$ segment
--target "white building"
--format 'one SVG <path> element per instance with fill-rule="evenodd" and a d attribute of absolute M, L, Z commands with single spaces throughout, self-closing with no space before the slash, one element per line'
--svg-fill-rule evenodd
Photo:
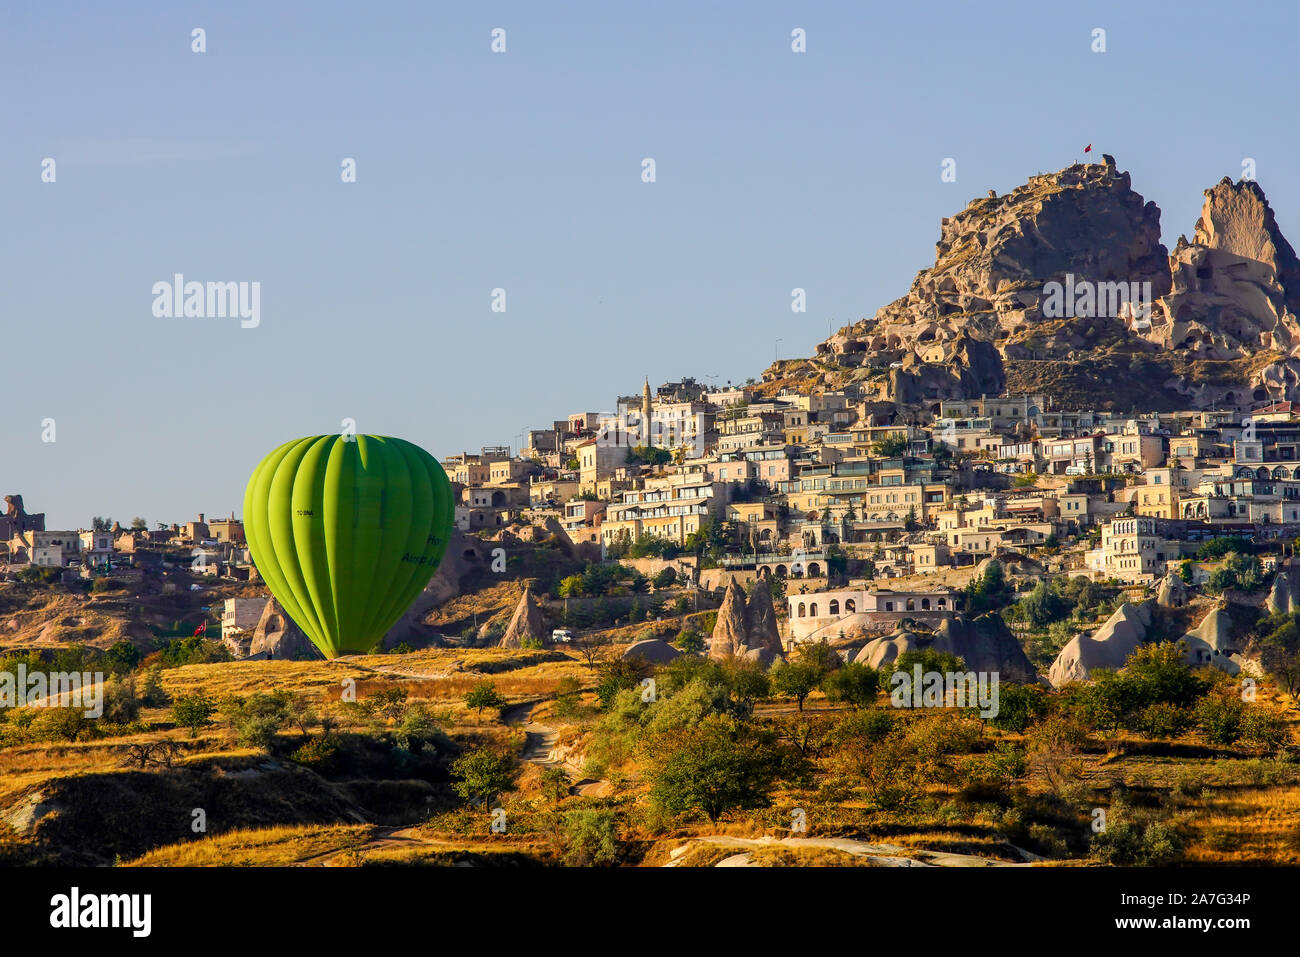
<path fill-rule="evenodd" d="M 221 619 L 222 639 L 227 638 L 233 631 L 250 632 L 254 631 L 266 606 L 267 598 L 229 598 L 225 600 Z"/>

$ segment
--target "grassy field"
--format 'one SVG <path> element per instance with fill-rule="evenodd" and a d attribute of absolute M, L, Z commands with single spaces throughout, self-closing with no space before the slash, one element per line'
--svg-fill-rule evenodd
<path fill-rule="evenodd" d="M 1241 744 L 1219 747 L 1193 731 L 1162 741 L 1125 733 L 1094 733 L 1057 764 L 1035 757 L 1035 731 L 1003 732 L 974 721 L 906 803 L 893 807 L 845 773 L 834 748 L 823 748 L 806 776 L 777 783 L 763 805 L 718 816 L 667 811 L 654 801 L 653 749 L 643 747 L 659 713 L 675 700 L 649 706 L 629 729 L 610 731 L 616 710 L 594 693 L 607 670 L 592 669 L 572 650 L 443 649 L 315 662 L 233 662 L 179 666 L 162 670 L 162 686 L 173 700 L 201 694 L 222 705 L 194 734 L 166 706 L 142 708 L 130 725 L 65 741 L 27 740 L 0 748 L 0 861 L 158 866 L 283 865 L 325 866 L 484 865 L 523 866 L 586 862 L 573 850 L 592 847 L 599 862 L 638 866 L 708 866 L 730 858 L 751 866 L 873 866 L 878 856 L 803 843 L 735 847 L 724 840 L 840 839 L 889 847 L 893 857 L 948 855 L 1004 863 L 1092 865 L 1090 810 L 1102 807 L 1118 821 L 1160 820 L 1178 835 L 1177 862 L 1219 864 L 1300 864 L 1300 765 L 1289 750 L 1267 757 Z M 813 690 L 801 709 L 787 696 L 757 701 L 749 724 L 784 742 L 794 741 L 808 725 L 831 729 L 853 710 Z M 273 691 L 295 696 L 313 713 L 309 727 L 281 724 L 265 742 L 249 744 L 245 728 L 225 711 L 233 700 Z M 456 758 L 480 750 L 521 756 L 512 785 L 490 802 L 473 804 L 454 791 Z M 465 703 L 465 694 L 487 681 L 502 702 L 481 712 Z M 996 779 L 986 776 L 999 754 L 1024 754 L 1023 769 Z M 1265 683 L 1261 701 L 1287 713 L 1294 741 L 1296 705 Z M 599 825 L 617 836 L 610 848 L 573 835 Z M 903 712 L 894 719 L 904 733 L 930 717 Z M 140 762 L 142 749 L 167 744 L 166 760 Z M 207 829 L 196 834 L 187 826 L 196 807 L 206 814 Z M 568 776 L 562 792 L 555 791 L 553 768 Z M 408 743 L 417 718 L 425 744 Z M 493 829 L 498 807 L 506 826 Z"/>

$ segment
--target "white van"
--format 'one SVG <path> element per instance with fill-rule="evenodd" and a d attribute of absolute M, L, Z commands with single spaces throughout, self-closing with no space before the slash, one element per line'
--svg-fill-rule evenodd
<path fill-rule="evenodd" d="M 567 629 L 554 629 L 551 636 L 553 642 L 566 643 L 571 642 L 573 637 L 572 632 Z"/>

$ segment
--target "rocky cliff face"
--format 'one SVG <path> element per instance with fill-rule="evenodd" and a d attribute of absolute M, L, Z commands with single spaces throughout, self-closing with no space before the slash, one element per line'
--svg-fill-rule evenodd
<path fill-rule="evenodd" d="M 1209 191 L 1191 243 L 1181 236 L 1172 254 L 1160 243 L 1160 210 L 1132 189 L 1129 176 L 1107 155 L 1102 164 L 1076 164 L 1056 173 L 1036 176 L 1007 195 L 979 198 L 943 222 L 934 265 L 918 273 L 906 295 L 820 344 L 812 360 L 777 364 L 764 377 L 820 389 L 858 382 L 874 398 L 910 405 L 935 405 L 938 400 L 1005 391 L 1048 391 L 1061 403 L 1114 409 L 1241 406 L 1269 398 L 1300 397 L 1300 263 L 1281 231 L 1258 183 L 1223 181 Z"/>

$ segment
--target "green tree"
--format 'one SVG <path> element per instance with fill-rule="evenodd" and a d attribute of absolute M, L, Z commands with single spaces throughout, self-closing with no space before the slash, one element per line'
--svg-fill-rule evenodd
<path fill-rule="evenodd" d="M 476 710 L 480 719 L 484 710 L 488 708 L 502 708 L 507 701 L 497 690 L 494 684 L 489 681 L 482 681 L 473 686 L 464 697 L 465 706 Z"/>
<path fill-rule="evenodd" d="M 828 672 L 823 680 L 822 689 L 830 701 L 838 703 L 843 702 L 855 709 L 866 707 L 875 701 L 879 687 L 879 676 L 875 670 L 863 663 L 850 662 L 837 669 Z"/>
<path fill-rule="evenodd" d="M 1207 739 L 1212 743 L 1227 746 L 1235 743 L 1242 737 L 1246 706 L 1239 698 L 1222 694 L 1207 695 L 1197 706 L 1196 715 L 1198 726 Z"/>
<path fill-rule="evenodd" d="M 1257 590 L 1263 586 L 1265 579 L 1260 560 L 1257 556 L 1232 552 L 1224 557 L 1223 564 L 1210 575 L 1206 586 L 1208 591 L 1217 592 L 1233 589 L 1249 592 Z"/>
<path fill-rule="evenodd" d="M 752 728 L 731 716 L 711 714 L 693 728 L 673 732 L 674 743 L 652 768 L 650 798 L 656 806 L 669 813 L 682 813 L 693 810 L 700 810 L 714 823 L 730 810 L 751 810 L 770 806 L 772 792 L 785 764 L 785 758 L 772 733 Z"/>
<path fill-rule="evenodd" d="M 705 639 L 696 629 L 688 627 L 682 629 L 679 633 L 676 640 L 676 646 L 682 651 L 689 654 L 697 654 L 702 652 L 705 646 Z"/>
<path fill-rule="evenodd" d="M 1197 560 L 1205 562 L 1211 562 L 1227 557 L 1230 553 L 1241 554 L 1250 554 L 1254 549 L 1254 545 L 1250 540 L 1237 536 L 1218 536 L 1204 543 L 1197 551 Z"/>
<path fill-rule="evenodd" d="M 1020 600 L 1018 604 L 1027 622 L 1036 629 L 1042 629 L 1052 622 L 1064 618 L 1068 611 L 1066 604 L 1053 590 L 1045 580 L 1039 580 L 1031 592 Z"/>
<path fill-rule="evenodd" d="M 1007 682 L 999 685 L 998 704 L 998 713 L 989 720 L 992 725 L 1001 730 L 1023 733 L 1032 725 L 1046 716 L 1049 709 L 1049 704 L 1046 694 L 1040 686 L 1019 684 Z"/>
<path fill-rule="evenodd" d="M 191 738 L 196 737 L 199 729 L 206 726 L 217 709 L 216 702 L 204 692 L 200 691 L 195 693 L 177 698 L 172 706 L 172 717 L 177 725 L 189 728 Z"/>
<path fill-rule="evenodd" d="M 770 673 L 772 688 L 779 695 L 796 700 L 799 712 L 803 712 L 805 699 L 820 686 L 826 674 L 824 669 L 815 664 L 795 661 L 776 665 Z"/>
<path fill-rule="evenodd" d="M 288 694 L 283 691 L 270 692 L 256 692 L 246 698 L 234 696 L 224 699 L 220 704 L 221 709 L 229 718 L 239 743 L 247 746 L 265 748 L 269 746 L 274 737 L 289 719 Z"/>
<path fill-rule="evenodd" d="M 105 651 L 105 661 L 111 671 L 117 674 L 132 672 L 142 658 L 142 654 L 134 644 L 128 641 L 123 640 L 115 643 Z"/>
<path fill-rule="evenodd" d="M 154 664 L 145 671 L 144 678 L 139 694 L 141 703 L 147 707 L 163 707 L 171 703 L 171 698 L 163 687 L 161 682 L 162 666 Z"/>
<path fill-rule="evenodd" d="M 485 748 L 477 748 L 466 753 L 452 762 L 450 770 L 455 792 L 465 800 L 475 804 L 488 802 L 497 795 L 513 789 L 518 770 L 514 756 L 507 752 L 498 752 Z"/>
<path fill-rule="evenodd" d="M 569 794 L 572 785 L 568 773 L 560 766 L 552 766 L 544 769 L 541 774 L 540 785 L 543 794 L 555 807 Z"/>
<path fill-rule="evenodd" d="M 579 809 L 567 813 L 564 817 L 564 862 L 571 866 L 608 866 L 617 862 L 618 854 L 617 827 L 613 811 L 596 809 Z"/>
<path fill-rule="evenodd" d="M 881 458 L 895 458 L 904 454 L 908 447 L 908 439 L 902 435 L 889 435 L 872 445 L 873 454 Z"/>

